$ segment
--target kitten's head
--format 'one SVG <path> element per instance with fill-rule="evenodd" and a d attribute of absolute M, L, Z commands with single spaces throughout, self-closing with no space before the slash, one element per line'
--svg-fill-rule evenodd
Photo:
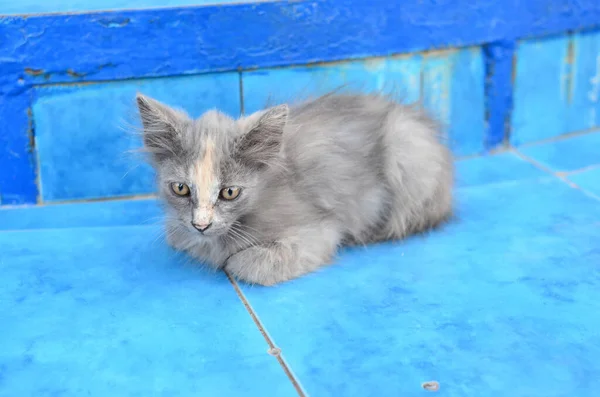
<path fill-rule="evenodd" d="M 157 173 L 160 194 L 182 225 L 202 237 L 211 238 L 226 234 L 235 222 L 250 211 L 259 199 L 261 174 L 280 160 L 282 133 L 287 120 L 288 109 L 285 104 L 235 120 L 217 111 L 208 111 L 198 119 L 194 120 L 184 113 L 138 93 L 137 102 L 142 122 L 144 147 L 151 157 L 151 162 Z"/>

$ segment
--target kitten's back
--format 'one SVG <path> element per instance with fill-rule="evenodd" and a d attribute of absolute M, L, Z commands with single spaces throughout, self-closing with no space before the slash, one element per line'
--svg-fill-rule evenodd
<path fill-rule="evenodd" d="M 345 233 L 359 242 L 402 237 L 409 232 L 418 231 L 438 223 L 449 215 L 451 202 L 452 168 L 451 156 L 439 140 L 439 132 L 432 121 L 414 108 L 404 106 L 377 95 L 342 95 L 330 94 L 292 108 L 284 135 L 284 153 L 297 190 L 327 216 L 335 218 L 346 228 Z"/>

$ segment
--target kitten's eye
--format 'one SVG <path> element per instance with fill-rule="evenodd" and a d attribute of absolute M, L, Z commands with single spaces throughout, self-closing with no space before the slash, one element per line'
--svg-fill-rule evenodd
<path fill-rule="evenodd" d="M 236 199 L 239 195 L 241 191 L 241 188 L 237 187 L 229 187 L 222 189 L 220 192 L 220 197 L 225 200 L 232 200 Z"/>
<path fill-rule="evenodd" d="M 190 194 L 190 190 L 188 186 L 188 185 L 181 183 L 171 183 L 171 188 L 174 193 L 179 196 L 186 196 Z"/>

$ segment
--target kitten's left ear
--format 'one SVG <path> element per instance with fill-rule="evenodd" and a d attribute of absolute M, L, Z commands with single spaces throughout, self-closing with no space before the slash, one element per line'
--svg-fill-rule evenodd
<path fill-rule="evenodd" d="M 242 162 L 258 168 L 269 165 L 278 157 L 281 147 L 282 134 L 288 118 L 289 110 L 288 106 L 284 104 L 274 107 L 262 112 L 249 116 L 250 126 L 248 132 L 243 135 L 239 140 L 236 146 L 236 152 Z"/>

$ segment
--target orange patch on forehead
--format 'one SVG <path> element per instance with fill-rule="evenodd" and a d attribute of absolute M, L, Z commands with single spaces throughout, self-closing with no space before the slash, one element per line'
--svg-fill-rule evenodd
<path fill-rule="evenodd" d="M 215 148 L 212 140 L 208 140 L 206 143 L 204 155 L 201 160 L 194 164 L 195 182 L 196 191 L 200 206 L 208 208 L 212 207 L 211 202 L 211 197 L 215 188 L 216 180 L 216 171 L 214 161 L 215 153 L 214 155 Z"/>

